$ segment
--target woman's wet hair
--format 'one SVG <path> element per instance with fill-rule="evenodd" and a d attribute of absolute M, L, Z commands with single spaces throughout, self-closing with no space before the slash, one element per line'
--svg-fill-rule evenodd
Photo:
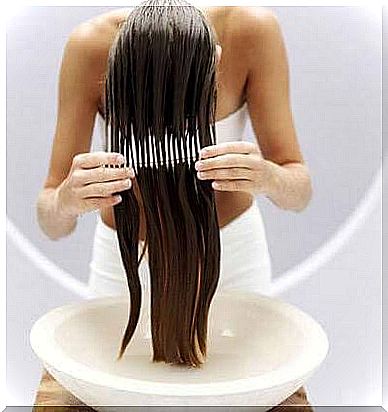
<path fill-rule="evenodd" d="M 105 150 L 122 153 L 127 159 L 127 165 L 134 168 L 139 191 L 135 192 L 134 186 L 120 193 L 122 201 L 113 207 L 122 261 L 126 272 L 130 304 L 129 317 L 118 355 L 121 359 L 134 333 L 139 320 L 142 302 L 142 290 L 139 275 L 139 265 L 147 250 L 150 278 L 150 308 L 153 361 L 198 366 L 205 361 L 209 309 L 218 284 L 220 268 L 220 235 L 214 195 L 210 180 L 198 180 L 194 164 L 199 158 L 199 149 L 216 143 L 215 117 L 217 89 L 216 33 L 200 10 L 184 1 L 146 1 L 135 7 L 120 27 L 109 52 L 105 84 Z M 144 211 L 146 233 L 144 246 L 140 254 L 139 223 L 141 207 Z"/>

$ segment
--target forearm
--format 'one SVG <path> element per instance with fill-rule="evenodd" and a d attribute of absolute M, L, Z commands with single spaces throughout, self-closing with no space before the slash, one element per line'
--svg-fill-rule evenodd
<path fill-rule="evenodd" d="M 308 204 L 312 195 L 312 188 L 310 176 L 307 168 L 304 164 L 298 163 L 291 163 L 283 165 L 279 165 L 271 161 L 267 161 L 272 171 L 271 175 L 272 177 L 266 195 L 274 204 L 283 209 L 290 210 L 297 212 L 302 211 Z"/>
<path fill-rule="evenodd" d="M 56 188 L 46 188 L 41 191 L 38 197 L 36 204 L 37 217 L 39 225 L 43 232 L 52 240 L 57 240 L 68 235 L 74 231 L 77 223 L 77 217 L 65 215 L 60 209 L 57 196 L 58 192 Z"/>

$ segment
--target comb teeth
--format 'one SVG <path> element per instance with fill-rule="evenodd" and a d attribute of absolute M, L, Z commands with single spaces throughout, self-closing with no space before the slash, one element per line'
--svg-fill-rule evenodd
<path fill-rule="evenodd" d="M 136 145 L 135 137 L 131 133 L 130 138 L 124 138 L 120 132 L 119 136 L 120 145 L 118 151 L 126 157 L 126 166 L 132 166 L 136 174 L 140 167 L 153 167 L 157 168 L 164 165 L 172 165 L 184 162 L 192 164 L 199 159 L 199 152 L 200 144 L 198 135 L 192 136 L 187 133 L 183 138 L 177 138 L 165 133 L 163 140 L 149 134 L 147 138 L 142 138 L 142 144 L 139 144 L 139 139 Z"/>

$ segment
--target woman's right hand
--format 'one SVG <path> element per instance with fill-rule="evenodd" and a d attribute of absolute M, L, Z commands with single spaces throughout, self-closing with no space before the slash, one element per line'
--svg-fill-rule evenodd
<path fill-rule="evenodd" d="M 132 186 L 131 178 L 135 177 L 133 168 L 123 167 L 124 157 L 118 153 L 110 152 L 92 152 L 78 154 L 73 158 L 72 165 L 68 175 L 62 183 L 58 186 L 56 196 L 56 206 L 59 213 L 64 217 L 75 218 L 82 214 L 101 208 L 115 205 L 121 201 L 121 196 L 112 194 L 126 190 Z M 122 167 L 103 167 L 109 165 L 119 165 Z"/>

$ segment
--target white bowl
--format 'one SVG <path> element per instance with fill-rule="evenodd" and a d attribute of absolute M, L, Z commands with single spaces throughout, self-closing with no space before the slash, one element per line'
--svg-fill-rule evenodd
<path fill-rule="evenodd" d="M 311 317 L 294 306 L 276 298 L 236 290 L 216 292 L 209 311 L 208 346 L 208 358 L 200 369 L 182 367 L 151 362 L 152 348 L 150 331 L 149 300 L 144 300 L 140 319 L 135 333 L 121 361 L 116 359 L 127 321 L 129 304 L 127 296 L 97 298 L 56 308 L 43 316 L 33 325 L 30 335 L 30 341 L 33 349 L 46 368 L 58 382 L 86 404 L 102 412 L 116 410 L 111 406 L 153 406 L 157 405 L 192 406 L 227 406 L 264 406 L 254 411 L 265 411 L 278 404 L 295 392 L 318 368 L 326 357 L 329 347 L 327 336 L 321 326 Z"/>

